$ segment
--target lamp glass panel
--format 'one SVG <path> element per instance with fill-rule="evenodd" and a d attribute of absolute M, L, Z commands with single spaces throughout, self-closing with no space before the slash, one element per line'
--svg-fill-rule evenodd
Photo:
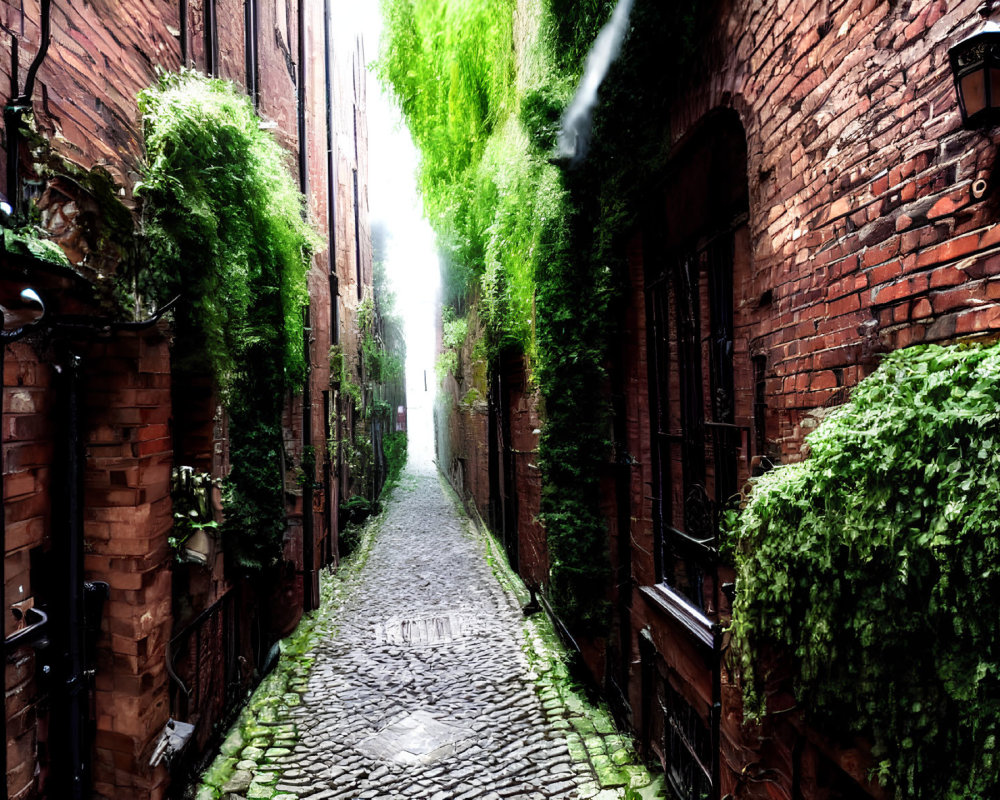
<path fill-rule="evenodd" d="M 985 70 L 977 70 L 967 74 L 960 79 L 961 91 L 967 117 L 971 117 L 986 108 L 987 102 L 985 88 Z"/>
<path fill-rule="evenodd" d="M 990 104 L 991 109 L 995 109 L 1000 108 L 1000 67 L 991 67 L 989 71 L 990 83 Z"/>

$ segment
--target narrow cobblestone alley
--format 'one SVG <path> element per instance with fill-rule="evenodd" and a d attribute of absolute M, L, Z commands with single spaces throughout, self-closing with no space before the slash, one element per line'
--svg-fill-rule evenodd
<path fill-rule="evenodd" d="M 501 584 L 511 578 L 496 562 L 492 548 L 473 528 L 455 500 L 448 496 L 434 467 L 409 465 L 372 537 L 363 543 L 358 568 L 337 586 L 336 596 L 324 603 L 300 665 L 284 666 L 293 674 L 285 687 L 263 685 L 248 708 L 253 716 L 232 732 L 198 797 L 334 800 L 353 798 L 430 798 L 434 800 L 572 798 L 657 797 L 659 784 L 635 760 L 629 741 L 615 733 L 607 713 L 588 705 L 568 677 L 546 619 L 524 619 L 516 595 Z"/>

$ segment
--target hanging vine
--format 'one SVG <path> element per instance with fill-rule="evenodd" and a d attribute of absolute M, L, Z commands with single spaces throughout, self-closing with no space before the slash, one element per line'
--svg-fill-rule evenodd
<path fill-rule="evenodd" d="M 187 71 L 162 76 L 157 86 L 140 93 L 147 159 L 142 179 L 134 191 L 142 201 L 142 230 L 148 253 L 147 266 L 130 278 L 138 302 L 154 305 L 178 294 L 182 298 L 175 317 L 174 370 L 214 376 L 230 419 L 230 472 L 224 487 L 225 532 L 228 550 L 243 567 L 260 568 L 274 564 L 280 556 L 285 520 L 281 416 L 285 394 L 301 385 L 306 369 L 303 347 L 302 310 L 308 300 L 306 275 L 317 238 L 304 217 L 304 203 L 286 166 L 287 154 L 261 125 L 250 100 L 231 83 Z"/>

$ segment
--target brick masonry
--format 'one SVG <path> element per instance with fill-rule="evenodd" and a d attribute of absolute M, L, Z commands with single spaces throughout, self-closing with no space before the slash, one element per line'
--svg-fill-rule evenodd
<path fill-rule="evenodd" d="M 312 515 L 314 569 L 336 558 L 339 502 L 353 479 L 344 463 L 329 463 L 328 434 L 351 436 L 353 420 L 338 421 L 342 405 L 328 357 L 331 344 L 340 342 L 357 370 L 359 348 L 354 318 L 360 299 L 371 291 L 372 271 L 367 202 L 367 137 L 361 43 L 339 50 L 331 60 L 333 83 L 328 89 L 324 2 L 284 0 L 257 4 L 258 93 L 260 113 L 289 152 L 289 166 L 295 170 L 299 149 L 297 92 L 304 74 L 309 213 L 322 241 L 309 276 L 311 306 L 310 374 L 312 438 L 321 486 L 307 509 L 295 479 L 304 443 L 302 394 L 287 398 L 285 423 L 289 467 L 285 581 L 262 595 L 227 574 L 221 548 L 210 553 L 208 566 L 175 565 L 167 540 L 172 521 L 170 470 L 183 463 L 222 477 L 228 470 L 227 422 L 210 382 L 193 378 L 183 387 L 171 378 L 169 328 L 162 324 L 153 330 L 80 344 L 85 373 L 85 577 L 111 585 L 97 645 L 94 701 L 97 733 L 91 768 L 94 797 L 160 798 L 171 778 L 165 766 L 150 768 L 148 758 L 168 716 L 179 716 L 178 689 L 168 674 L 167 660 L 189 680 L 187 669 L 222 672 L 225 634 L 216 615 L 207 624 L 203 651 L 168 654 L 168 642 L 201 612 L 228 605 L 241 622 L 239 681 L 251 680 L 256 653 L 250 642 L 251 620 L 263 614 L 264 648 L 298 621 L 311 578 L 303 573 L 303 513 Z M 51 42 L 34 87 L 32 144 L 21 149 L 21 195 L 39 208 L 41 222 L 64 248 L 77 276 L 31 276 L 57 312 L 107 316 L 107 279 L 131 253 L 135 205 L 131 191 L 141 172 L 141 124 L 134 96 L 155 81 L 156 69 L 173 70 L 183 63 L 177 0 L 97 0 L 82 4 L 52 3 Z M 38 570 L 62 553 L 52 519 L 63 493 L 53 477 L 57 470 L 53 352 L 46 337 L 34 337 L 5 348 L 3 414 L 6 607 L 44 603 L 46 588 Z M 7 781 L 10 798 L 43 797 L 50 775 L 47 697 L 35 651 L 25 647 L 10 654 L 6 670 Z M 11 85 L 11 32 L 20 44 L 19 88 L 40 45 L 40 3 L 0 0 L 0 84 Z M 247 33 L 242 0 L 215 0 L 216 74 L 245 86 Z M 189 0 L 186 65 L 207 67 L 204 0 Z M 217 688 L 194 713 L 200 727 L 193 750 L 203 746 L 223 705 Z M 18 264 L 0 263 L 0 285 L 15 296 L 25 280 Z M 298 8 L 305 8 L 305 63 L 300 63 Z M 328 185 L 328 128 L 333 144 L 333 190 Z M 22 624 L 4 610 L 5 635 Z M 0 183 L 6 186 L 6 158 L 0 158 Z M 39 161 L 51 170 L 40 179 Z M 331 294 L 331 273 L 340 294 Z"/>
<path fill-rule="evenodd" d="M 764 359 L 765 451 L 748 454 L 788 462 L 803 458 L 803 439 L 854 384 L 874 369 L 881 353 L 918 343 L 997 338 L 1000 328 L 997 283 L 997 209 L 993 136 L 962 130 L 946 50 L 978 26 L 977 3 L 776 0 L 762 3 L 723 2 L 713 24 L 701 75 L 675 102 L 671 136 L 678 166 L 693 161 L 698 144 L 718 128 L 720 109 L 737 117 L 746 141 L 745 177 L 749 210 L 747 222 L 737 230 L 734 275 L 736 422 L 754 429 L 752 357 Z M 835 744 L 791 714 L 761 730 L 743 727 L 737 674 L 723 669 L 722 793 L 742 798 L 792 798 L 794 774 L 802 797 L 882 796 L 881 790 L 865 781 L 872 760 L 863 741 L 850 748 Z M 630 250 L 633 293 L 625 318 L 626 428 L 631 467 L 629 548 L 632 577 L 637 586 L 655 584 L 653 518 L 650 487 L 654 485 L 643 257 L 649 238 L 638 232 Z M 680 626 L 641 593 L 624 591 L 615 598 L 630 622 L 618 634 L 637 663 L 641 630 L 648 630 L 667 680 L 708 721 L 712 686 L 704 655 Z M 661 224 L 680 240 L 700 230 L 698 192 L 680 178 L 673 178 Z M 641 677 L 635 668 L 624 679 L 634 729 L 657 730 L 663 721 L 642 718 L 644 703 Z M 772 770 L 768 783 L 746 781 L 747 770 Z M 987 195 L 975 199 L 970 188 L 978 178 L 988 181 Z M 714 186 L 709 190 L 725 197 L 731 186 Z M 624 546 L 612 521 L 612 544 Z M 794 698 L 779 694 L 778 705 Z M 681 484 L 674 471 L 673 492 Z"/>

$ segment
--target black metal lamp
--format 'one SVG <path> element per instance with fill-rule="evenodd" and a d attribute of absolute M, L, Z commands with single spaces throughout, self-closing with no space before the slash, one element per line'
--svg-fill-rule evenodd
<path fill-rule="evenodd" d="M 949 53 L 963 124 L 968 129 L 1000 121 L 1000 24 L 990 21 L 975 33 L 951 47 Z"/>

